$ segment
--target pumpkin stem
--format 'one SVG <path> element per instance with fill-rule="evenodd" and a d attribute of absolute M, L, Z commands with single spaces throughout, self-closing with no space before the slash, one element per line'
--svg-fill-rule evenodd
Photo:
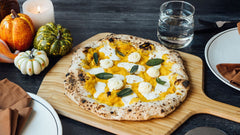
<path fill-rule="evenodd" d="M 16 13 L 14 9 L 11 9 L 11 13 L 12 15 L 11 16 L 13 19 L 19 17 L 17 13 Z"/>
<path fill-rule="evenodd" d="M 35 49 L 33 48 L 30 53 L 29 58 L 30 59 L 34 59 L 34 57 L 33 53 Z"/>
<path fill-rule="evenodd" d="M 62 34 L 60 30 L 58 29 L 57 41 L 58 40 L 60 39 Z"/>

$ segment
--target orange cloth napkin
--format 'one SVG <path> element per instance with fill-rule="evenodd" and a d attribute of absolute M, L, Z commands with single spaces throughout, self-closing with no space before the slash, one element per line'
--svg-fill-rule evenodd
<path fill-rule="evenodd" d="M 238 32 L 240 35 L 240 22 L 238 22 L 237 25 Z"/>
<path fill-rule="evenodd" d="M 228 80 L 229 80 L 231 84 L 235 86 L 240 88 L 240 64 L 233 64 L 225 63 L 223 64 L 219 64 L 216 66 L 220 74 Z"/>
<path fill-rule="evenodd" d="M 9 81 L 8 79 L 4 79 L 0 81 L 0 135 L 17 135 L 21 134 L 22 130 L 26 124 L 27 120 L 30 115 L 32 111 L 32 107 L 28 107 L 30 102 L 31 102 L 31 97 L 20 87 L 14 83 Z"/>

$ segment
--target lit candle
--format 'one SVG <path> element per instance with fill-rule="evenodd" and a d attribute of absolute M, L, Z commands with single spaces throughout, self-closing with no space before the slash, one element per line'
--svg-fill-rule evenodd
<path fill-rule="evenodd" d="M 37 6 L 38 15 L 40 12 L 40 6 Z"/>
<path fill-rule="evenodd" d="M 32 19 L 35 29 L 36 31 L 40 26 L 44 25 L 49 22 L 55 22 L 54 13 L 54 8 L 52 3 L 51 0 L 28 0 L 23 3 L 23 13 L 27 15 Z"/>

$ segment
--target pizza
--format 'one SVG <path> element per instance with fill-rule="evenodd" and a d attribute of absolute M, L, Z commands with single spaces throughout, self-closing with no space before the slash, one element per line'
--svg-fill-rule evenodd
<path fill-rule="evenodd" d="M 82 108 L 91 112 L 104 119 L 117 120 L 146 120 L 154 118 L 161 118 L 166 116 L 175 110 L 185 99 L 190 86 L 189 80 L 181 58 L 177 51 L 168 49 L 157 42 L 129 35 L 119 34 L 110 34 L 103 38 L 80 46 L 73 54 L 71 64 L 64 81 L 65 91 L 65 95 L 72 100 Z"/>

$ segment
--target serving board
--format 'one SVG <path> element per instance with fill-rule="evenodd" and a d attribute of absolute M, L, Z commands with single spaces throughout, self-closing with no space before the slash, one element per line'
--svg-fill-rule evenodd
<path fill-rule="evenodd" d="M 76 104 L 64 95 L 64 79 L 71 62 L 73 52 L 80 46 L 88 43 L 92 41 L 100 39 L 111 33 L 100 33 L 90 38 L 76 46 L 72 51 L 72 52 L 65 56 L 59 61 L 56 64 L 45 76 L 39 89 L 37 94 L 49 102 L 56 110 L 60 114 L 73 119 L 90 125 L 113 133 L 118 134 L 145 134 L 154 135 L 152 134 L 165 135 L 170 134 L 176 129 L 191 116 L 200 113 L 205 113 L 213 115 L 240 123 L 240 108 L 229 105 L 213 100 L 209 98 L 204 94 L 203 87 L 203 65 L 202 60 L 198 57 L 190 54 L 179 52 L 183 59 L 186 68 L 189 75 L 191 84 L 191 88 L 185 101 L 172 113 L 165 118 L 148 120 L 149 121 L 121 121 L 105 120 L 100 118 L 89 112 L 82 109 Z"/>

